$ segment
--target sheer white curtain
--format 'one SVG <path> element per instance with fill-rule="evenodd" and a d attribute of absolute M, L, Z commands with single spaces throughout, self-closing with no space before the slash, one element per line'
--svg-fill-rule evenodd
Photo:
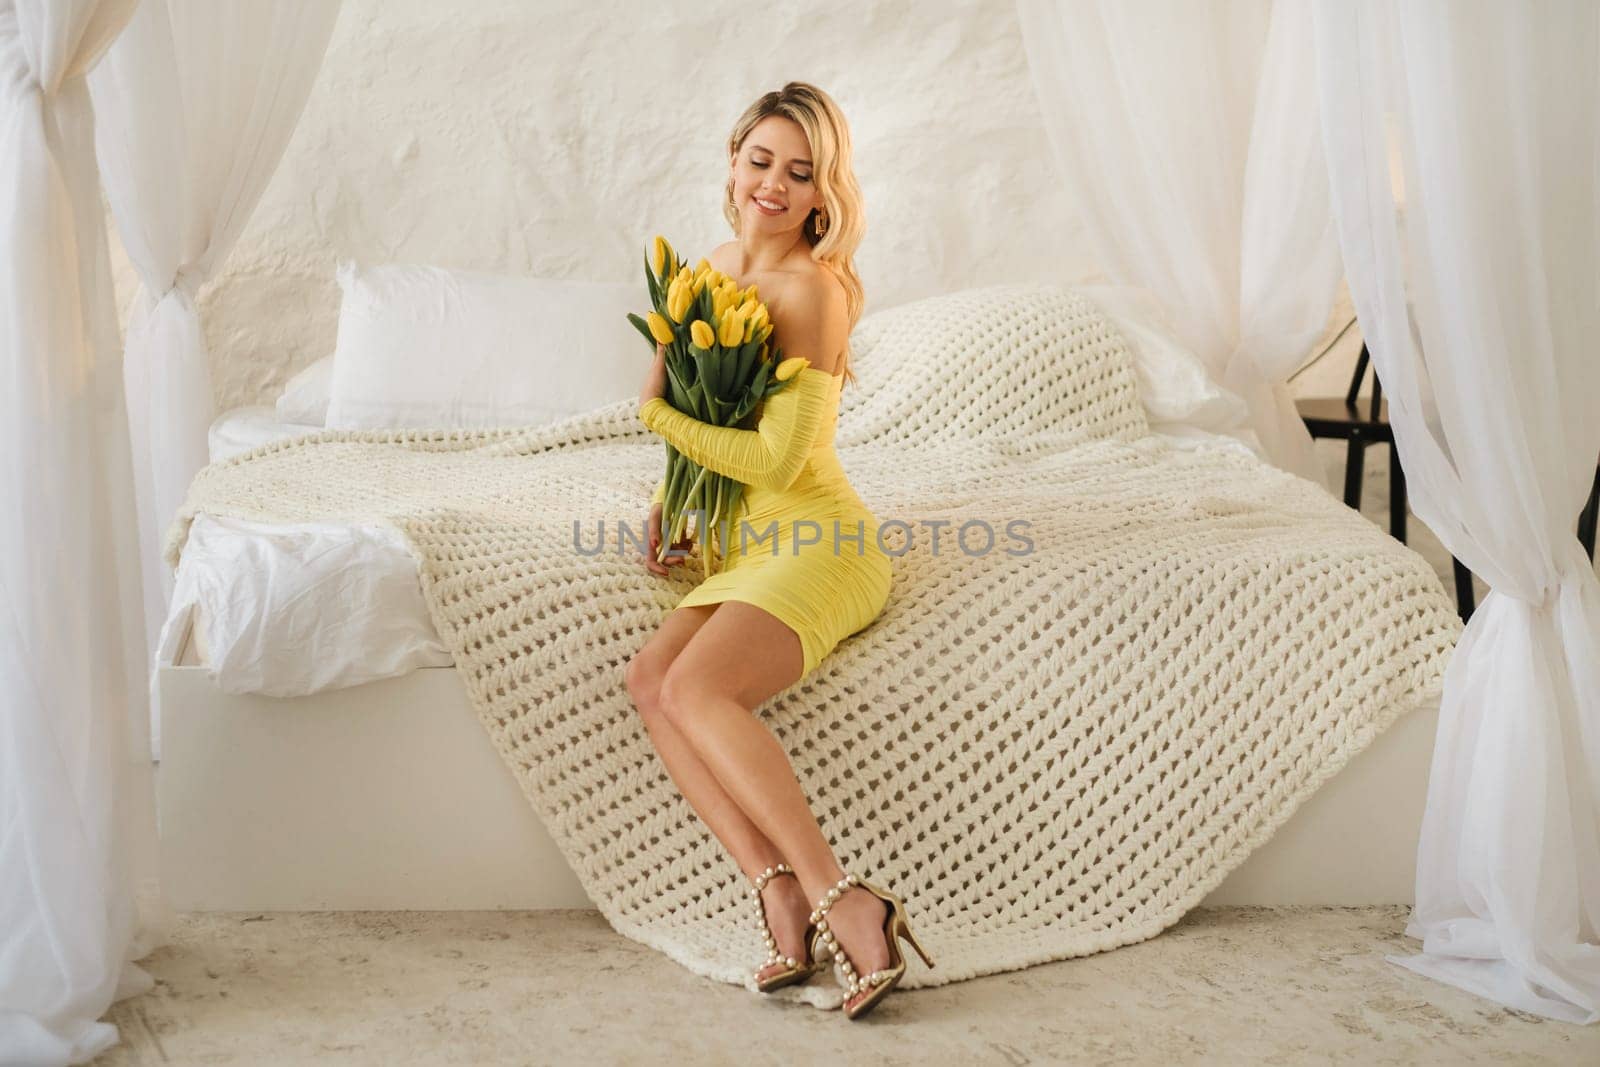
<path fill-rule="evenodd" d="M 163 941 L 170 920 L 159 897 L 135 517 L 116 314 L 93 145 L 93 113 L 84 77 L 129 18 L 134 0 L 0 0 L 0 502 L 0 822 L 0 1060 L 33 1064 L 81 1062 L 116 1042 L 116 1027 L 97 1021 L 115 999 L 148 989 L 150 977 L 132 962 Z"/>
<path fill-rule="evenodd" d="M 1145 0 L 1018 0 L 1017 10 L 1044 121 L 1065 178 L 1063 193 L 1079 205 L 1102 266 L 1117 284 L 1142 287 L 1160 301 L 1174 332 L 1204 363 L 1216 381 L 1247 402 L 1250 428 L 1273 463 L 1320 483 L 1325 479 L 1285 384 L 1323 331 L 1341 280 L 1338 248 L 1328 209 L 1327 173 L 1317 125 L 1309 9 L 1302 4 L 1209 0 L 1180 3 Z"/>
<path fill-rule="evenodd" d="M 121 237 L 142 282 L 125 338 L 125 377 L 133 442 L 146 601 L 147 652 L 153 649 L 171 593 L 172 575 L 161 559 L 161 540 L 194 475 L 208 460 L 207 431 L 215 415 L 208 355 L 195 302 L 198 289 L 215 275 L 243 230 L 285 149 L 322 63 L 340 5 L 336 0 L 143 0 L 130 24 L 89 79 L 100 120 L 96 140 L 106 188 Z"/>
<path fill-rule="evenodd" d="M 1418 858 L 1416 903 L 1406 933 L 1423 941 L 1420 954 L 1391 961 L 1513 1007 L 1572 1022 L 1600 1021 L 1600 583 L 1575 537 L 1575 521 L 1593 479 L 1600 445 L 1600 7 L 1587 0 L 1518 5 L 1486 0 L 1410 0 L 1403 4 L 1325 0 L 1315 9 L 1318 74 L 1333 196 L 1351 291 L 1386 395 L 1413 508 L 1449 549 L 1492 587 L 1459 642 L 1446 679 Z M 1401 186 L 1390 179 L 1393 154 Z"/>

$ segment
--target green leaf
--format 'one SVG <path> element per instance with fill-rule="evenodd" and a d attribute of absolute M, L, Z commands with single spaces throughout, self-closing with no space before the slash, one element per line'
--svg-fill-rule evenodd
<path fill-rule="evenodd" d="M 669 386 L 669 398 L 673 407 L 681 411 L 690 411 L 688 406 L 691 386 L 684 382 L 673 362 L 670 358 L 666 363 Z"/>
<path fill-rule="evenodd" d="M 649 261 L 649 256 L 647 252 L 644 258 L 644 265 L 647 281 L 647 288 L 652 306 L 658 304 L 658 289 L 654 275 L 650 268 Z"/>
<path fill-rule="evenodd" d="M 729 377 L 727 371 L 725 349 L 718 343 L 708 354 L 706 361 L 708 379 L 710 383 L 710 393 L 719 401 L 728 395 Z"/>
<path fill-rule="evenodd" d="M 657 343 L 653 335 L 650 331 L 647 321 L 642 317 L 634 313 L 628 313 L 626 317 L 642 334 L 653 352 Z"/>
<path fill-rule="evenodd" d="M 750 377 L 754 363 L 759 354 L 760 342 L 752 338 L 752 340 L 742 345 L 738 350 L 737 374 L 739 382 L 747 382 Z"/>

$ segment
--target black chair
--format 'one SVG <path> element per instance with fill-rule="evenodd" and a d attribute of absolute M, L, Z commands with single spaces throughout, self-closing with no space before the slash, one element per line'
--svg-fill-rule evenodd
<path fill-rule="evenodd" d="M 1343 502 L 1359 512 L 1366 446 L 1380 443 L 1389 445 L 1391 533 L 1399 541 L 1405 542 L 1407 508 L 1404 478 L 1375 367 L 1371 397 L 1365 413 L 1357 405 L 1360 387 L 1371 360 L 1367 345 L 1363 343 L 1349 390 L 1344 398 L 1306 398 L 1295 401 L 1297 409 L 1312 437 L 1343 439 L 1348 442 Z M 1596 479 L 1578 525 L 1578 537 L 1593 561 L 1595 555 L 1597 521 L 1600 517 L 1600 463 L 1597 463 Z M 1458 560 L 1452 557 L 1458 609 L 1465 622 L 1476 608 L 1471 572 Z"/>
<path fill-rule="evenodd" d="M 1393 431 L 1387 419 L 1387 405 L 1382 398 L 1381 386 L 1374 371 L 1371 397 L 1364 414 L 1358 403 L 1358 394 L 1370 361 L 1369 352 L 1364 342 L 1346 397 L 1303 398 L 1296 401 L 1296 408 L 1313 438 L 1333 438 L 1348 441 L 1344 486 L 1344 502 L 1353 509 L 1360 511 L 1365 449 L 1372 444 L 1385 444 L 1389 446 L 1391 535 L 1404 543 L 1407 535 L 1407 511 L 1404 476 L 1394 444 Z"/>
<path fill-rule="evenodd" d="M 1407 505 L 1404 475 L 1383 399 L 1381 385 L 1374 367 L 1371 396 L 1365 414 L 1360 409 L 1358 400 L 1361 384 L 1370 364 L 1370 354 L 1364 341 L 1349 388 L 1344 398 L 1305 398 L 1296 401 L 1296 407 L 1312 437 L 1343 439 L 1348 441 L 1343 502 L 1359 512 L 1360 508 L 1365 449 L 1371 444 L 1385 444 L 1389 447 L 1391 535 L 1402 542 L 1407 541 Z M 1470 617 L 1475 604 L 1470 571 L 1452 557 L 1458 608 L 1464 620 Z"/>
<path fill-rule="evenodd" d="M 1595 560 L 1596 546 L 1597 520 L 1600 520 L 1600 462 L 1597 462 L 1597 473 L 1587 503 L 1580 516 L 1578 528 L 1578 538 L 1588 552 L 1591 562 Z"/>

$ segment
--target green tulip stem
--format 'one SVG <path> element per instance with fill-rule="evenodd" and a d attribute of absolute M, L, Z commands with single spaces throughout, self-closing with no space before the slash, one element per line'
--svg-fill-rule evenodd
<path fill-rule="evenodd" d="M 707 468 L 701 467 L 698 474 L 686 492 L 685 497 L 685 506 L 680 515 L 680 525 L 686 525 L 689 513 L 696 507 L 699 494 L 707 474 Z M 678 534 L 681 536 L 681 529 Z"/>
<path fill-rule="evenodd" d="M 716 481 L 713 496 L 713 506 L 709 526 L 710 531 L 718 537 L 718 553 L 720 557 L 725 546 L 721 545 L 719 528 L 718 523 L 723 516 L 724 499 L 727 478 L 719 476 Z M 705 544 L 710 545 L 709 538 Z"/>

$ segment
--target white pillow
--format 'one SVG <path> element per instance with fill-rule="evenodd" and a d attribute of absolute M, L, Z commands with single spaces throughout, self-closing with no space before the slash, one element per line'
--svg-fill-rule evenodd
<path fill-rule="evenodd" d="M 564 419 L 635 395 L 654 349 L 626 319 L 628 311 L 646 312 L 648 299 L 644 284 L 599 283 L 489 274 L 401 264 L 364 268 L 342 261 L 337 272 L 343 295 L 326 423 L 327 428 L 479 428 L 542 424 Z"/>
<path fill-rule="evenodd" d="M 1146 289 L 1130 286 L 1079 286 L 1076 291 L 1094 303 L 1121 333 L 1131 353 L 1142 402 L 1152 429 L 1162 432 L 1181 427 L 1225 434 L 1248 423 L 1248 409 L 1243 399 L 1214 380 L 1198 357 L 1177 338 L 1159 302 Z"/>
<path fill-rule="evenodd" d="M 330 354 L 318 360 L 302 370 L 290 379 L 276 402 L 276 415 L 281 422 L 292 424 L 321 426 L 325 424 L 330 395 L 331 380 L 335 358 Z"/>

